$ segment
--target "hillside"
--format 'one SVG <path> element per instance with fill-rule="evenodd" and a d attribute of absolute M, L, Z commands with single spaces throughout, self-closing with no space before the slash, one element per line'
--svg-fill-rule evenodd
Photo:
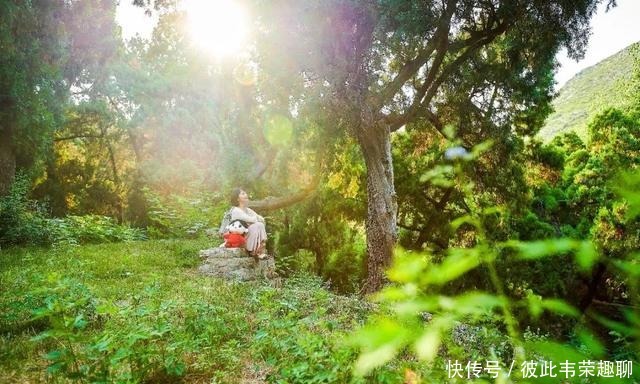
<path fill-rule="evenodd" d="M 558 97 L 554 100 L 553 105 L 555 112 L 549 116 L 545 125 L 539 132 L 539 136 L 545 141 L 551 140 L 555 136 L 564 132 L 575 131 L 581 138 L 586 139 L 588 122 L 594 116 L 606 108 L 613 107 L 623 108 L 629 105 L 632 100 L 629 89 L 629 85 L 633 77 L 634 51 L 636 51 L 640 43 L 635 43 L 595 65 L 580 72 L 570 80 L 560 89 Z"/>

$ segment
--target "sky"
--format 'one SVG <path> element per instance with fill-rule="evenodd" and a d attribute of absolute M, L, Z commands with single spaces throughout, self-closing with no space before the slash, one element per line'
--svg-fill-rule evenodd
<path fill-rule="evenodd" d="M 555 76 L 558 89 L 580 71 L 597 63 L 635 42 L 640 41 L 640 0 L 617 0 L 618 6 L 605 12 L 606 4 L 601 4 L 596 14 L 592 20 L 592 32 L 584 58 L 577 62 L 567 57 L 565 51 L 561 51 L 557 57 L 561 66 Z M 121 0 L 117 10 L 116 19 L 123 29 L 123 37 L 127 39 L 137 34 L 146 37 L 150 36 L 154 24 L 153 19 L 146 16 L 141 8 L 133 6 L 130 0 Z"/>
<path fill-rule="evenodd" d="M 126 40 L 138 34 L 143 37 L 149 37 L 155 24 L 155 19 L 145 15 L 143 8 L 132 5 L 132 0 L 121 0 L 116 9 L 116 21 L 122 28 L 123 38 Z"/>
<path fill-rule="evenodd" d="M 597 63 L 623 49 L 633 43 L 640 41 L 640 0 L 617 0 L 617 7 L 605 12 L 606 4 L 601 4 L 597 13 L 593 18 L 591 22 L 592 34 L 589 41 L 584 59 L 576 62 L 566 56 L 566 51 L 561 51 L 557 57 L 561 65 L 555 77 L 558 84 L 558 89 L 580 71 Z"/>

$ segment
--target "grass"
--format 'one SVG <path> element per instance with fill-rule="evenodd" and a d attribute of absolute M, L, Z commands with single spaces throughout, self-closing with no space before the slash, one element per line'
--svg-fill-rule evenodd
<path fill-rule="evenodd" d="M 198 263 L 197 250 L 211 246 L 207 240 L 161 240 L 54 248 L 19 248 L 0 251 L 0 382 L 125 382 L 246 383 L 402 382 L 403 368 L 417 364 L 409 360 L 388 365 L 366 378 L 352 377 L 352 366 L 358 352 L 346 341 L 353 329 L 361 325 L 372 310 L 370 304 L 356 298 L 336 295 L 328 291 L 318 279 L 311 277 L 288 278 L 281 290 L 259 283 L 233 283 L 198 275 L 196 271 Z"/>

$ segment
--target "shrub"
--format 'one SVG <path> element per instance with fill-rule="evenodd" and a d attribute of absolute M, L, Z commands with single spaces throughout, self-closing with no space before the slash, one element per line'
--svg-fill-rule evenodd
<path fill-rule="evenodd" d="M 220 196 L 202 193 L 194 196 L 182 196 L 176 195 L 162 196 L 146 188 L 144 192 L 149 207 L 148 214 L 150 226 L 149 231 L 150 236 L 156 238 L 165 238 L 169 237 L 178 238 L 195 238 L 203 234 L 207 228 L 212 227 L 217 229 L 224 213 L 229 207 L 225 200 Z M 214 201 L 213 208 L 210 202 Z"/>
<path fill-rule="evenodd" d="M 474 246 L 466 248 L 449 248 L 443 260 L 437 263 L 431 252 L 415 253 L 398 250 L 393 266 L 387 274 L 395 284 L 385 288 L 376 298 L 390 308 L 392 313 L 374 318 L 354 339 L 363 348 L 355 367 L 358 373 L 365 374 L 409 350 L 419 359 L 439 369 L 429 378 L 431 382 L 447 382 L 446 362 L 463 359 L 462 365 L 481 359 L 496 361 L 519 368 L 529 362 L 542 360 L 576 366 L 584 362 L 615 361 L 628 364 L 627 373 L 637 370 L 637 343 L 640 327 L 638 284 L 640 273 L 637 252 L 624 259 L 619 259 L 596 248 L 594 241 L 557 238 L 533 241 L 494 241 L 488 234 L 480 219 L 482 212 L 477 209 L 451 223 L 454 230 L 465 222 L 475 227 Z M 628 301 L 615 316 L 592 308 L 587 311 L 581 310 L 556 297 L 545 296 L 539 284 L 534 284 L 525 292 L 508 281 L 513 269 L 499 268 L 506 258 L 533 272 L 532 263 L 547 263 L 564 272 L 568 267 L 590 274 L 602 266 L 621 276 L 627 285 L 623 297 Z M 627 220 L 637 220 L 640 215 L 640 196 L 636 187 L 640 179 L 640 171 L 623 177 L 629 181 L 617 191 L 628 206 Z M 468 275 L 479 269 L 485 269 L 490 285 L 482 291 L 473 286 L 456 295 L 446 296 L 438 293 L 440 288 L 455 281 L 468 279 Z M 539 325 L 563 323 L 572 327 L 566 332 L 546 339 L 521 330 L 524 317 Z M 482 371 L 480 379 L 515 382 L 528 378 L 525 370 L 513 369 L 493 377 Z M 589 382 L 578 376 L 563 375 L 567 382 Z M 605 332 L 614 338 L 606 341 L 617 346 L 612 351 L 603 342 Z M 633 377 L 618 375 L 615 382 L 635 382 Z M 546 276 L 551 281 L 557 281 L 561 277 Z"/>
<path fill-rule="evenodd" d="M 12 245 L 42 245 L 48 242 L 47 222 L 43 205 L 29 199 L 28 195 L 30 187 L 30 182 L 27 176 L 21 173 L 16 176 L 15 180 L 6 196 L 0 198 L 0 247 Z"/>
<path fill-rule="evenodd" d="M 115 223 L 111 218 L 103 216 L 93 215 L 88 215 L 84 216 L 68 216 L 62 219 L 47 219 L 47 228 L 51 243 L 56 244 L 66 244 L 75 245 L 87 243 L 95 243 L 124 241 L 145 240 L 146 236 L 143 230 Z"/>

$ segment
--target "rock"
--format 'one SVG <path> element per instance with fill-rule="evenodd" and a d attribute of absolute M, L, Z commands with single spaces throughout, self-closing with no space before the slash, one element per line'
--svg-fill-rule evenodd
<path fill-rule="evenodd" d="M 271 257 L 257 261 L 252 257 L 243 248 L 223 248 L 220 247 L 202 250 L 198 253 L 203 260 L 203 264 L 198 269 L 199 272 L 206 275 L 230 280 L 241 281 L 248 281 L 264 279 L 268 281 L 275 287 L 281 286 L 281 282 L 275 270 L 275 260 Z"/>
<path fill-rule="evenodd" d="M 270 282 L 273 287 L 280 288 L 282 285 L 282 281 L 276 271 L 275 261 L 273 257 L 269 257 L 261 260 L 258 260 L 255 271 L 258 276 Z"/>
<path fill-rule="evenodd" d="M 251 258 L 245 249 L 241 248 L 230 248 L 218 247 L 216 248 L 201 250 L 200 249 L 199 256 L 204 259 L 215 258 L 221 258 L 225 259 L 230 258 Z"/>

